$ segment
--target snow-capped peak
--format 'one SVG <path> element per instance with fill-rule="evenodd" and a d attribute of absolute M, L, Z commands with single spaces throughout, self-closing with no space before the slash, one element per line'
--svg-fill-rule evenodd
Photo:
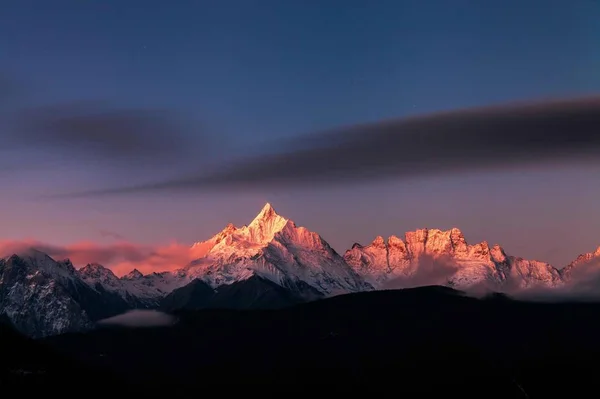
<path fill-rule="evenodd" d="M 33 261 L 41 262 L 45 261 L 48 255 L 32 247 L 28 247 L 23 249 L 5 257 L 5 260 L 15 256 L 22 259 L 27 259 Z"/>
<path fill-rule="evenodd" d="M 56 261 L 46 254 L 34 248 L 27 248 L 4 258 L 3 258 L 5 262 L 15 261 L 15 260 L 24 262 L 24 265 L 36 272 L 40 272 L 46 275 L 64 279 L 73 279 L 75 272 L 75 270 L 71 262 L 67 260 L 59 262 Z"/>
<path fill-rule="evenodd" d="M 457 227 L 446 231 L 425 228 L 406 233 L 404 241 L 396 237 L 390 237 L 385 244 L 383 237 L 378 237 L 368 246 L 355 245 L 345 253 L 344 258 L 356 271 L 377 286 L 397 278 L 405 279 L 417 276 L 421 278 L 425 276 L 433 280 L 428 284 L 448 283 L 456 286 L 465 287 L 481 284 L 492 286 L 496 289 L 508 284 L 516 284 L 521 287 L 527 287 L 535 285 L 554 286 L 560 283 L 560 277 L 558 271 L 550 265 L 542 262 L 529 261 L 508 256 L 499 245 L 491 246 L 485 241 L 472 245 L 468 244 L 462 232 Z M 432 264 L 436 266 L 434 271 L 429 270 Z M 438 281 L 441 275 L 445 281 Z"/>
<path fill-rule="evenodd" d="M 590 252 L 581 254 L 574 260 L 561 270 L 561 274 L 565 280 L 569 280 L 572 276 L 576 269 L 577 270 L 582 273 L 582 267 L 587 268 L 586 266 L 589 266 L 591 262 L 596 263 L 596 261 L 600 256 L 600 246 L 594 252 Z"/>
<path fill-rule="evenodd" d="M 490 253 L 493 261 L 497 263 L 501 263 L 506 262 L 507 258 L 507 256 L 504 250 L 500 245 L 496 244 L 491 248 Z"/>
<path fill-rule="evenodd" d="M 278 214 L 268 202 L 249 225 L 230 231 L 225 238 L 214 244 L 206 255 L 192 262 L 184 271 L 189 279 L 200 278 L 214 287 L 247 279 L 257 274 L 282 286 L 295 286 L 300 284 L 322 294 L 329 294 L 337 290 L 356 291 L 366 287 L 360 278 L 326 242 L 317 234 L 303 227 L 296 226 L 294 222 Z M 215 242 L 215 237 L 207 242 Z"/>
<path fill-rule="evenodd" d="M 141 278 L 144 276 L 139 270 L 135 269 L 133 270 L 121 278 L 127 280 L 132 280 Z"/>
<path fill-rule="evenodd" d="M 277 214 L 275 210 L 272 205 L 268 202 L 263 206 L 263 207 L 255 219 L 261 219 L 268 218 L 272 216 Z"/>
<path fill-rule="evenodd" d="M 224 236 L 232 233 L 237 230 L 237 227 L 232 223 L 228 223 L 226 226 L 219 234 Z"/>
<path fill-rule="evenodd" d="M 376 247 L 385 248 L 385 241 L 383 237 L 379 235 L 379 236 L 376 237 L 371 244 L 371 246 Z"/>
<path fill-rule="evenodd" d="M 117 276 L 109 269 L 97 263 L 90 263 L 80 269 L 79 268 L 79 273 L 82 277 L 87 278 L 93 279 L 112 280 L 117 279 Z"/>
<path fill-rule="evenodd" d="M 244 229 L 244 233 L 248 233 L 246 238 L 249 242 L 257 244 L 265 244 L 273 240 L 275 234 L 283 230 L 289 220 L 277 214 L 275 210 L 270 203 L 266 203 L 260 212 L 248 226 Z"/>

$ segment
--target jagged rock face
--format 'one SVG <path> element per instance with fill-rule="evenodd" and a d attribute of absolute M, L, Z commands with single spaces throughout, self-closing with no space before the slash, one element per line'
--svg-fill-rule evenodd
<path fill-rule="evenodd" d="M 510 257 L 510 281 L 515 283 L 514 288 L 552 287 L 555 287 L 563 284 L 561 273 L 555 268 L 548 263 L 532 260 L 525 260 L 521 258 Z"/>
<path fill-rule="evenodd" d="M 225 239 L 236 231 L 238 229 L 230 222 L 223 230 L 208 240 L 194 243 L 191 247 L 191 250 L 197 258 L 203 257 L 216 245 Z"/>
<path fill-rule="evenodd" d="M 90 286 L 97 290 L 102 290 L 108 293 L 118 296 L 127 303 L 129 308 L 153 308 L 158 306 L 163 297 L 164 297 L 173 290 L 180 287 L 189 281 L 175 273 L 166 272 L 144 275 L 136 269 L 126 275 L 119 278 L 110 269 L 98 264 L 89 264 L 78 271 L 79 278 Z"/>
<path fill-rule="evenodd" d="M 600 246 L 594 252 L 584 253 L 586 254 L 581 254 L 573 261 L 561 270 L 561 275 L 564 281 L 568 281 L 572 280 L 575 276 L 583 274 L 589 272 L 589 268 L 596 268 L 600 263 Z"/>
<path fill-rule="evenodd" d="M 99 264 L 92 263 L 87 265 L 79 270 L 79 274 L 82 279 L 87 282 L 93 283 L 99 283 L 103 285 L 110 286 L 118 284 L 118 277 L 109 269 Z"/>
<path fill-rule="evenodd" d="M 197 279 L 204 281 L 213 288 L 246 280 L 255 276 L 271 281 L 308 299 L 346 292 L 354 292 L 372 288 L 319 235 L 303 227 L 296 226 L 294 222 L 279 215 L 270 204 L 266 204 L 250 224 L 239 228 L 230 223 L 220 232 L 208 240 L 193 244 L 191 248 L 194 254 L 203 254 L 197 260 L 177 271 L 159 273 L 143 276 L 136 271 L 119 278 L 106 268 L 99 265 L 88 265 L 80 270 L 81 278 L 96 289 L 101 286 L 108 292 L 117 293 L 134 307 L 154 306 L 174 290 L 184 286 Z"/>
<path fill-rule="evenodd" d="M 238 228 L 231 224 L 208 240 L 194 244 L 190 249 L 199 258 L 178 270 L 144 275 L 137 270 L 118 278 L 110 269 L 98 264 L 89 264 L 77 271 L 69 260 L 56 261 L 41 252 L 31 251 L 0 259 L 0 314 L 6 315 L 16 327 L 28 335 L 37 337 L 90 328 L 97 321 L 134 308 L 179 307 L 208 307 L 229 304 L 235 307 L 269 306 L 269 300 L 284 305 L 343 293 L 382 288 L 395 288 L 388 283 L 398 280 L 411 280 L 419 285 L 442 284 L 463 288 L 482 285 L 488 289 L 506 292 L 534 287 L 558 287 L 570 281 L 574 275 L 596 268 L 600 259 L 600 249 L 580 256 L 560 272 L 549 264 L 510 256 L 498 245 L 490 247 L 486 241 L 470 246 L 460 230 L 422 229 L 406 233 L 403 240 L 393 235 L 386 240 L 379 236 L 368 246 L 356 244 L 341 257 L 321 236 L 277 214 L 271 205 L 267 204 L 249 225 Z"/>
<path fill-rule="evenodd" d="M 11 256 L 0 260 L 0 312 L 6 315 L 17 329 L 26 334 L 33 337 L 41 337 L 71 331 L 77 331 L 91 327 L 92 323 L 91 316 L 77 299 L 86 296 L 95 296 L 88 287 L 76 278 L 75 270 L 70 262 L 56 262 L 46 255 L 36 251 L 30 251 L 29 253 Z"/>
<path fill-rule="evenodd" d="M 437 263 L 432 268 L 447 268 L 449 272 L 447 284 L 459 287 L 469 287 L 479 284 L 484 284 L 493 288 L 500 288 L 508 284 L 518 287 L 529 287 L 535 285 L 554 286 L 561 283 L 560 273 L 550 265 L 535 261 L 528 261 L 518 258 L 508 257 L 499 245 L 490 248 L 487 242 L 470 245 L 466 242 L 464 235 L 458 228 L 445 231 L 434 229 L 422 229 L 406 233 L 404 241 L 395 236 L 390 237 L 386 242 L 382 237 L 378 237 L 368 246 L 355 245 L 345 253 L 344 258 L 351 267 L 377 286 L 381 286 L 390 280 L 397 278 L 409 278 L 420 272 L 419 268 L 425 261 Z"/>
<path fill-rule="evenodd" d="M 139 271 L 140 270 L 135 269 L 121 278 L 124 280 L 136 280 L 141 278 L 145 276 Z"/>
<path fill-rule="evenodd" d="M 145 275 L 136 270 L 119 278 L 110 269 L 98 264 L 89 264 L 77 271 L 69 261 L 58 262 L 39 252 L 33 250 L 25 256 L 14 256 L 0 261 L 0 311 L 8 316 L 14 324 L 27 334 L 33 336 L 44 336 L 91 328 L 95 321 L 135 308 L 158 308 L 167 295 L 197 279 L 207 283 L 211 289 L 239 282 L 249 282 L 230 288 L 229 299 L 223 303 L 231 303 L 234 296 L 239 306 L 246 307 L 240 293 L 266 293 L 271 283 L 280 288 L 275 296 L 282 304 L 296 299 L 309 300 L 333 294 L 359 291 L 372 288 L 318 235 L 277 214 L 268 203 L 249 225 L 237 228 L 231 224 L 207 241 L 195 244 L 191 250 L 204 255 L 190 265 L 179 270 Z M 198 289 L 197 282 L 194 290 L 180 291 L 177 297 L 194 302 L 207 293 Z"/>
<path fill-rule="evenodd" d="M 190 278 L 199 278 L 215 287 L 247 279 L 255 275 L 285 287 L 300 290 L 308 296 L 327 295 L 342 292 L 353 292 L 370 288 L 355 271 L 351 269 L 337 253 L 317 234 L 302 227 L 297 227 L 294 222 L 277 214 L 270 204 L 267 204 L 249 225 L 238 228 L 228 228 L 219 234 L 219 241 L 214 236 L 210 241 L 216 243 L 205 256 L 195 261 L 185 269 Z"/>
<path fill-rule="evenodd" d="M 157 307 L 164 296 L 173 289 L 185 284 L 186 280 L 176 273 L 154 273 L 145 277 L 137 270 L 119 279 L 110 269 L 97 264 L 89 264 L 77 271 L 69 260 L 56 261 L 45 254 L 35 250 L 29 250 L 24 253 L 0 259 L 0 314 L 4 314 L 20 331 L 32 337 L 41 337 L 92 328 L 96 321 L 119 314 L 133 308 L 150 308 Z"/>
<path fill-rule="evenodd" d="M 378 236 L 369 246 L 362 246 L 359 244 L 354 244 L 350 250 L 348 250 L 344 256 L 345 261 L 359 274 L 376 282 L 384 281 L 386 276 L 391 273 L 390 263 L 396 265 L 400 265 L 408 258 L 405 245 L 402 241 L 398 252 L 391 241 L 389 247 L 385 244 L 383 237 Z M 394 259 L 391 263 L 390 259 L 395 251 Z"/>

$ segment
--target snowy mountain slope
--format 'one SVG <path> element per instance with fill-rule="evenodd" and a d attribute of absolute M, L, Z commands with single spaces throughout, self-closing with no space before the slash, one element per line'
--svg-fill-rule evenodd
<path fill-rule="evenodd" d="M 157 308 L 165 295 L 188 282 L 181 274 L 168 272 L 156 273 L 144 276 L 137 270 L 120 278 L 116 277 L 112 271 L 98 264 L 89 264 L 77 271 L 69 260 L 57 261 L 37 250 L 31 249 L 0 259 L 0 314 L 5 314 L 19 330 L 32 337 L 40 337 L 72 331 L 80 331 L 93 327 L 96 321 L 119 314 L 134 308 Z"/>
<path fill-rule="evenodd" d="M 597 297 L 600 293 L 600 246 L 595 251 L 579 255 L 577 258 L 560 271 L 563 281 L 575 292 L 582 297 L 587 296 Z"/>
<path fill-rule="evenodd" d="M 143 275 L 137 269 L 119 279 L 110 269 L 98 264 L 88 264 L 77 272 L 80 278 L 97 292 L 117 295 L 131 308 L 155 308 L 165 301 L 171 301 L 173 297 L 166 299 L 169 294 L 199 279 L 208 284 L 212 289 L 257 277 L 273 283 L 308 300 L 339 293 L 360 291 L 373 288 L 356 273 L 343 260 L 319 235 L 302 227 L 297 227 L 294 222 L 278 215 L 270 204 L 266 204 L 250 224 L 239 228 L 229 224 L 209 240 L 192 244 L 193 253 L 204 255 L 180 270 Z M 194 296 L 204 296 L 203 291 L 189 289 L 177 292 L 177 303 L 188 297 L 191 302 L 202 300 Z M 262 280 L 253 279 L 255 287 Z"/>
<path fill-rule="evenodd" d="M 368 247 L 355 244 L 344 255 L 345 261 L 358 273 L 379 288 L 396 279 L 409 279 L 423 273 L 421 269 L 428 268 L 425 272 L 444 281 L 437 282 L 464 288 L 482 284 L 491 288 L 500 290 L 505 287 L 522 288 L 540 285 L 550 287 L 560 285 L 562 281 L 559 271 L 546 263 L 508 256 L 500 246 L 496 245 L 490 248 L 486 241 L 473 245 L 467 243 L 463 234 L 458 228 L 445 231 L 434 229 L 420 229 L 413 232 L 406 232 L 404 241 L 393 235 L 386 242 L 380 235 Z"/>
<path fill-rule="evenodd" d="M 389 282 L 398 279 L 411 279 L 423 273 L 423 264 L 427 266 L 426 274 L 435 274 L 437 279 L 432 282 L 461 287 L 470 287 L 481 283 L 493 289 L 559 285 L 563 282 L 560 273 L 549 264 L 508 256 L 499 245 L 491 247 L 485 242 L 469 246 L 459 228 L 443 231 L 436 229 L 422 229 L 405 234 L 404 240 L 394 236 L 388 238 L 378 237 L 367 247 L 356 244 L 341 257 L 318 235 L 277 214 L 268 202 L 249 225 L 238 228 L 230 224 L 208 240 L 195 243 L 192 247 L 200 257 L 178 271 L 157 273 L 143 277 L 139 272 L 118 278 L 105 267 L 101 274 L 90 265 L 80 271 L 84 280 L 95 287 L 98 283 L 107 291 L 117 293 L 134 307 L 154 307 L 171 292 L 199 278 L 214 288 L 258 276 L 311 299 L 341 293 L 388 287 Z"/>
<path fill-rule="evenodd" d="M 35 337 L 57 334 L 69 331 L 77 331 L 91 327 L 94 321 L 116 312 L 123 312 L 127 304 L 111 296 L 105 296 L 80 280 L 75 269 L 70 261 L 57 262 L 45 254 L 35 250 L 30 250 L 25 252 L 0 259 L 0 313 L 5 314 L 18 329 L 28 335 Z"/>
<path fill-rule="evenodd" d="M 15 325 L 28 335 L 37 337 L 90 328 L 98 320 L 135 308 L 157 308 L 170 293 L 191 283 L 196 285 L 179 293 L 173 303 L 200 301 L 208 292 L 197 287 L 200 280 L 216 293 L 212 303 L 241 308 L 257 305 L 271 307 L 285 303 L 296 303 L 299 299 L 308 300 L 345 292 L 354 292 L 372 288 L 318 235 L 277 214 L 268 203 L 248 226 L 237 228 L 230 224 L 222 231 L 207 241 L 194 244 L 194 253 L 205 255 L 179 270 L 145 275 L 136 270 L 119 278 L 110 269 L 98 264 L 91 263 L 78 270 L 68 261 L 57 261 L 38 251 L 32 250 L 0 260 L 0 312 L 6 314 Z"/>
<path fill-rule="evenodd" d="M 277 214 L 270 204 L 266 204 L 250 224 L 237 228 L 232 223 L 208 240 L 195 243 L 190 249 L 199 258 L 180 269 L 145 275 L 136 270 L 119 278 L 109 268 L 93 263 L 77 270 L 69 260 L 57 261 L 40 251 L 30 250 L 0 259 L 0 314 L 5 314 L 22 332 L 36 337 L 89 328 L 98 320 L 135 308 L 198 308 L 218 306 L 245 308 L 255 306 L 271 308 L 343 293 L 385 288 L 401 288 L 409 282 L 411 286 L 439 284 L 462 288 L 484 286 L 489 289 L 506 292 L 531 287 L 560 287 L 571 280 L 574 275 L 596 270 L 600 264 L 600 249 L 580 256 L 560 271 L 546 263 L 509 256 L 498 244 L 490 247 L 487 242 L 469 245 L 460 230 L 422 229 L 406 233 L 403 240 L 393 235 L 386 240 L 379 236 L 369 245 L 354 244 L 342 257 L 319 235 Z M 589 285 L 597 291 L 597 285 Z"/>
<path fill-rule="evenodd" d="M 581 254 L 574 260 L 566 266 L 561 270 L 561 274 L 564 280 L 568 281 L 572 278 L 573 274 L 578 272 L 584 268 L 595 267 L 600 266 L 600 247 L 598 247 L 594 252 L 584 253 L 586 254 Z"/>
<path fill-rule="evenodd" d="M 81 279 L 96 290 L 102 290 L 119 295 L 122 299 L 128 303 L 131 308 L 153 308 L 158 306 L 163 297 L 175 289 L 180 287 L 189 281 L 177 273 L 166 272 L 144 275 L 136 269 L 121 278 L 117 277 L 110 269 L 98 264 L 89 264 L 77 271 Z"/>
<path fill-rule="evenodd" d="M 324 296 L 342 292 L 354 292 L 372 288 L 360 276 L 345 263 L 342 257 L 338 254 L 317 234 L 302 227 L 297 227 L 294 222 L 279 215 L 268 202 L 250 224 L 239 228 L 230 225 L 211 240 L 215 243 L 205 256 L 193 262 L 184 269 L 189 279 L 199 278 L 208 283 L 213 287 L 245 280 L 253 276 L 258 276 L 284 287 L 295 290 L 309 297 Z"/>

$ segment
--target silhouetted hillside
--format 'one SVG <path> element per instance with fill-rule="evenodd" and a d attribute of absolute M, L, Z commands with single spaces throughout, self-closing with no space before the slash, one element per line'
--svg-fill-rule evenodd
<path fill-rule="evenodd" d="M 600 305 L 581 303 L 543 304 L 514 301 L 502 296 L 493 296 L 482 300 L 471 298 L 449 288 L 425 287 L 416 289 L 372 292 L 340 296 L 283 309 L 255 311 L 221 310 L 183 311 L 176 314 L 179 320 L 173 327 L 139 329 L 105 328 L 85 334 L 70 334 L 49 338 L 45 342 L 85 364 L 111 369 L 152 393 L 168 391 L 173 395 L 198 394 L 208 387 L 258 386 L 269 387 L 286 386 L 286 390 L 314 392 L 343 392 L 366 388 L 373 392 L 380 390 L 417 397 L 431 394 L 464 397 L 536 398 L 551 395 L 573 395 L 576 391 L 597 390 L 597 361 L 600 351 Z"/>
<path fill-rule="evenodd" d="M 296 290 L 290 290 L 261 277 L 253 276 L 248 279 L 221 286 L 214 290 L 207 284 L 201 280 L 197 279 L 185 286 L 175 290 L 165 297 L 162 301 L 160 308 L 165 311 L 195 310 L 204 309 L 277 309 L 299 304 L 307 300 Z"/>
<path fill-rule="evenodd" d="M 109 370 L 98 367 L 92 363 L 83 363 L 75 358 L 61 354 L 49 347 L 45 343 L 28 338 L 17 331 L 6 317 L 0 317 L 0 385 L 5 393 L 14 388 L 19 395 L 60 393 L 60 397 L 80 397 L 83 393 L 78 387 L 82 386 L 93 387 L 94 394 L 108 394 L 116 388 L 130 388 L 130 384 Z"/>

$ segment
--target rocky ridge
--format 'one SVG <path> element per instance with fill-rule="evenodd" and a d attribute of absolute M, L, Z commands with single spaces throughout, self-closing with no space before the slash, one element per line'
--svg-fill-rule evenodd
<path fill-rule="evenodd" d="M 191 248 L 197 259 L 178 270 L 144 275 L 137 270 L 119 278 L 105 266 L 92 263 L 77 270 L 69 260 L 56 261 L 44 253 L 33 250 L 0 258 L 0 313 L 8 317 L 17 328 L 31 336 L 37 337 L 90 328 L 99 320 L 132 309 L 163 309 L 216 307 L 250 308 L 254 306 L 274 308 L 335 295 L 360 291 L 437 284 L 463 289 L 483 289 L 509 293 L 529 288 L 560 289 L 584 275 L 597 271 L 600 249 L 580 256 L 561 270 L 543 262 L 510 256 L 498 245 L 491 246 L 486 242 L 469 244 L 460 230 L 421 229 L 406 233 L 403 238 L 392 236 L 386 239 L 378 235 L 370 245 L 355 244 L 341 256 L 319 235 L 278 214 L 270 204 L 266 204 L 250 224 L 239 227 L 230 224 L 208 240 L 196 243 Z"/>

